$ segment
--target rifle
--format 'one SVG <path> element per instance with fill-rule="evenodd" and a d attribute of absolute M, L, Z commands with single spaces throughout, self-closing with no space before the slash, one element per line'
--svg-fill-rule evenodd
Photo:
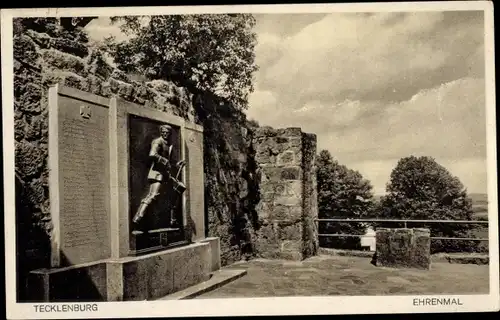
<path fill-rule="evenodd" d="M 185 165 L 185 163 L 182 159 L 181 161 L 177 163 L 178 170 L 176 176 L 174 177 L 171 176 L 170 178 L 173 182 L 173 191 L 177 193 L 177 197 L 174 198 L 174 204 L 170 211 L 170 225 L 173 226 L 177 224 L 176 218 L 174 216 L 174 212 L 178 205 L 181 198 L 180 197 L 186 189 L 186 186 L 179 179 L 181 172 Z"/>
<path fill-rule="evenodd" d="M 179 178 L 183 168 L 185 167 L 185 162 L 182 160 L 176 164 L 178 168 L 177 173 L 175 177 L 171 177 L 174 183 L 173 188 L 174 191 L 180 194 L 182 194 L 186 189 L 186 188 L 185 184 L 180 181 Z"/>

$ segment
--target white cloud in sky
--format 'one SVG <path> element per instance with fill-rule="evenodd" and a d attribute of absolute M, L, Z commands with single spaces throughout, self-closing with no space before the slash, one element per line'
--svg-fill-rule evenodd
<path fill-rule="evenodd" d="M 89 35 L 89 38 L 94 41 L 100 41 L 107 37 L 111 36 L 115 37 L 117 41 L 123 41 L 127 39 L 127 35 L 121 32 L 119 28 L 119 24 L 111 24 L 110 17 L 99 17 L 99 18 L 91 21 L 85 28 Z"/>
<path fill-rule="evenodd" d="M 275 127 L 299 126 L 318 135 L 318 148 L 329 150 L 340 162 L 361 172 L 372 181 L 377 193 L 383 192 L 390 173 L 399 158 L 411 155 L 424 155 L 433 157 L 461 179 L 471 192 L 486 192 L 486 149 L 484 59 L 484 30 L 482 14 L 467 12 L 425 12 L 407 14 L 397 13 L 367 14 L 336 13 L 309 20 L 302 29 L 297 27 L 296 17 L 289 15 L 275 16 L 257 15 L 259 44 L 256 49 L 256 56 L 260 69 L 256 76 L 256 92 L 251 96 L 248 115 L 263 124 Z M 288 21 L 294 24 L 294 33 L 275 32 L 273 27 L 280 23 L 282 31 Z"/>
<path fill-rule="evenodd" d="M 305 131 L 318 134 L 318 149 L 327 149 L 342 163 L 359 171 L 372 181 L 376 193 L 383 193 L 391 171 L 401 157 L 412 155 L 425 155 L 433 157 L 461 179 L 471 192 L 486 192 L 486 152 L 484 60 L 484 26 L 481 12 L 422 12 L 408 13 L 354 14 L 356 13 L 257 15 L 257 38 L 256 59 L 260 69 L 256 75 L 256 90 L 250 97 L 248 116 L 262 124 L 276 127 L 299 126 Z M 91 39 L 99 40 L 114 34 L 120 41 L 126 38 L 116 25 L 110 25 L 108 18 L 99 18 L 87 26 Z"/>
<path fill-rule="evenodd" d="M 373 15 L 369 17 L 358 14 L 337 13 L 331 14 L 316 22 L 306 26 L 296 34 L 279 38 L 272 29 L 258 33 L 258 39 L 264 39 L 257 48 L 257 61 L 261 68 L 257 78 L 257 88 L 272 88 L 289 100 L 300 94 L 300 102 L 316 97 L 325 101 L 351 99 L 394 101 L 408 99 L 423 88 L 431 88 L 436 84 L 450 81 L 467 76 L 472 73 L 482 73 L 481 64 L 469 60 L 482 57 L 480 45 L 483 33 L 483 25 L 477 22 L 463 25 L 449 24 L 446 14 L 439 12 L 431 13 L 395 14 Z M 269 57 L 269 52 L 281 52 L 279 59 Z"/>

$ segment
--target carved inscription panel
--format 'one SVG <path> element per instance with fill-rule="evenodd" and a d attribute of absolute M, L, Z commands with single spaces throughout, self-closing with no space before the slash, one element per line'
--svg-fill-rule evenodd
<path fill-rule="evenodd" d="M 107 106 L 102 106 L 63 96 L 59 96 L 59 157 L 60 179 L 60 226 L 61 260 L 69 264 L 83 263 L 110 257 L 109 222 L 109 183 L 108 110 Z"/>
<path fill-rule="evenodd" d="M 185 150 L 186 154 L 187 164 L 186 168 L 188 188 L 187 193 L 187 226 L 191 233 L 192 239 L 193 241 L 205 238 L 204 188 L 203 145 L 203 133 L 198 131 L 186 128 L 186 138 L 185 140 L 186 146 Z"/>

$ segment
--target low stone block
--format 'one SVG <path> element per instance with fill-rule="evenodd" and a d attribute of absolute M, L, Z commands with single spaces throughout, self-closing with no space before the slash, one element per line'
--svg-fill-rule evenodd
<path fill-rule="evenodd" d="M 395 229 L 381 228 L 376 231 L 376 265 L 380 266 L 400 268 L 411 268 L 428 269 L 430 266 L 430 231 L 427 229 Z"/>
<path fill-rule="evenodd" d="M 158 298 L 188 287 L 206 280 L 209 278 L 211 259 L 210 245 L 207 243 L 197 243 L 188 246 L 167 250 L 160 252 L 137 257 L 123 263 L 124 285 L 124 300 L 146 300 Z"/>
<path fill-rule="evenodd" d="M 42 269 L 31 272 L 28 281 L 29 291 L 34 292 L 33 301 L 57 302 L 66 302 L 73 301 L 77 302 L 94 301 L 106 301 L 107 297 L 107 277 L 106 264 L 100 262 L 85 264 L 65 268 L 51 269 Z"/>
<path fill-rule="evenodd" d="M 210 270 L 212 271 L 216 271 L 220 269 L 221 268 L 220 251 L 220 239 L 217 237 L 208 237 L 210 238 L 205 238 L 202 242 L 208 243 L 210 245 L 211 259 L 211 266 Z"/>
<path fill-rule="evenodd" d="M 107 301 L 123 301 L 123 269 L 120 264 L 112 263 L 106 263 L 107 277 Z"/>

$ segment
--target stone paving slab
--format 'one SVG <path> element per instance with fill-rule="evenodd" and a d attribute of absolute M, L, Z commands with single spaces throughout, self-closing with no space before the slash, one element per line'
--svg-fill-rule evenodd
<path fill-rule="evenodd" d="M 320 255 L 300 262 L 292 264 L 286 261 L 261 259 L 238 263 L 224 268 L 228 270 L 233 268 L 248 271 L 246 276 L 215 290 L 199 296 L 198 299 L 253 297 L 306 296 L 340 295 L 347 296 L 400 295 L 460 294 L 487 294 L 489 290 L 489 265 L 454 264 L 437 262 L 432 264 L 430 270 L 406 269 L 400 269 L 385 267 L 378 267 L 371 264 L 369 259 L 361 257 L 335 256 Z"/>

